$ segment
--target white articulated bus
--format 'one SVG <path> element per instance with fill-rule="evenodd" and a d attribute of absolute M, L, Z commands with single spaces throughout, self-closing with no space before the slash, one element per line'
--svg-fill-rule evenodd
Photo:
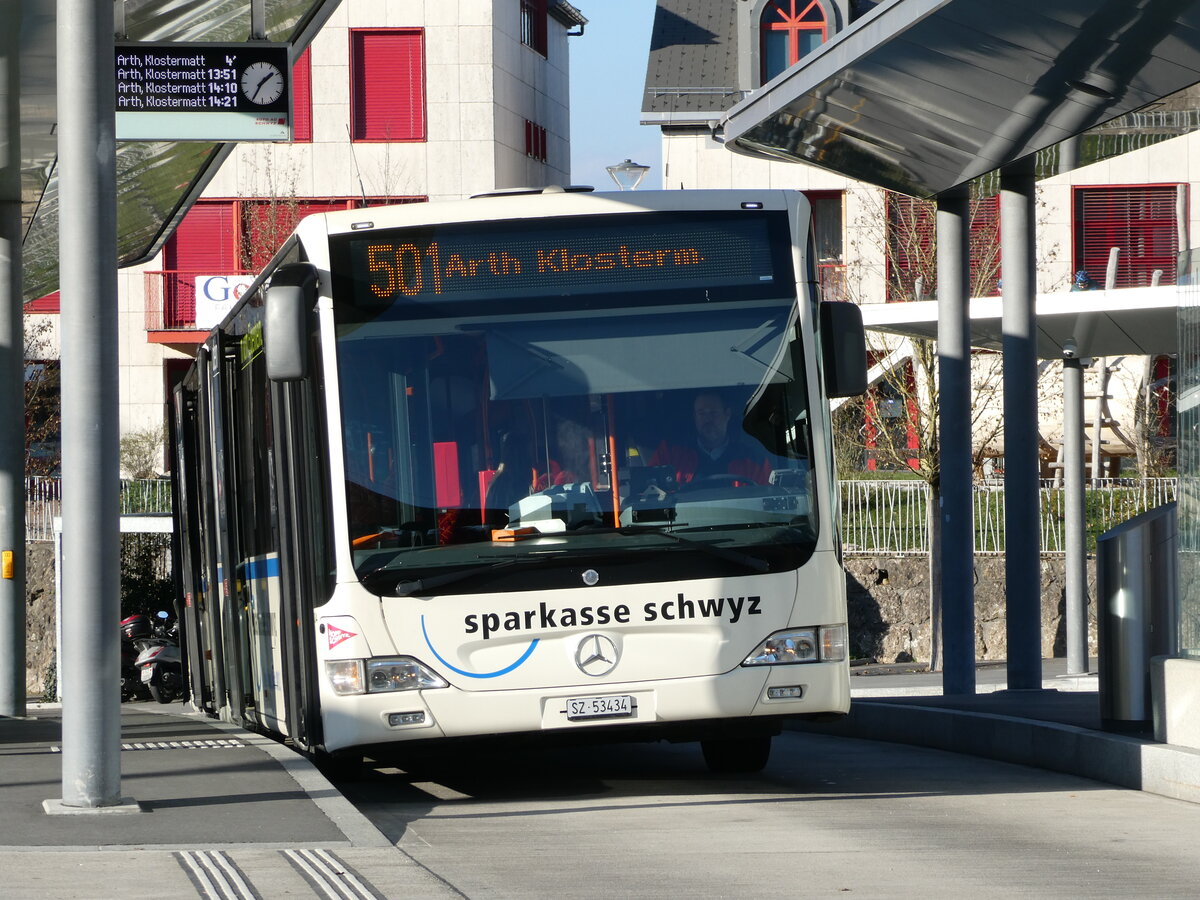
<path fill-rule="evenodd" d="M 760 769 L 784 717 L 843 715 L 849 707 L 846 606 L 827 398 L 861 393 L 865 385 L 865 351 L 857 306 L 820 302 L 809 244 L 810 207 L 801 193 L 761 191 L 596 193 L 550 189 L 445 202 L 362 209 L 307 217 L 221 326 L 212 332 L 174 396 L 176 497 L 189 677 L 194 703 L 206 712 L 289 739 L 308 753 L 356 758 L 464 738 L 533 734 L 589 740 L 698 740 L 714 770 Z"/>

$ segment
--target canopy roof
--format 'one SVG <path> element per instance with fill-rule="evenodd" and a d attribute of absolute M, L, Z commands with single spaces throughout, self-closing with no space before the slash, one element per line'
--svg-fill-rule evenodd
<path fill-rule="evenodd" d="M 720 126 L 729 147 L 745 154 L 812 163 L 845 175 L 916 196 L 929 196 L 1034 154 L 1040 175 L 1053 174 L 1192 130 L 1200 123 L 1195 103 L 1188 98 L 1165 99 L 1200 81 L 1200 5 L 1192 0 L 1007 0 L 890 0 L 872 11 L 730 110 Z"/>
<path fill-rule="evenodd" d="M 27 301 L 56 290 L 58 274 L 58 201 L 56 172 L 56 3 L 52 0 L 19 0 L 21 20 L 21 145 L 24 293 Z M 232 145 L 213 142 L 121 142 L 117 154 L 118 224 L 118 265 L 129 266 L 153 256 L 225 158 Z M 246 41 L 250 33 L 250 0 L 124 0 L 126 34 L 129 41 L 203 41 L 232 43 Z M 266 4 L 266 40 L 291 43 L 297 53 L 306 47 L 340 0 L 273 0 Z M 14 27 L 15 8 L 0 12 L 0 27 Z"/>

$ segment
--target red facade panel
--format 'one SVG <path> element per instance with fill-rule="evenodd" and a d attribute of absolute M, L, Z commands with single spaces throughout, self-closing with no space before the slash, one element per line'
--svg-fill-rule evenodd
<path fill-rule="evenodd" d="M 426 137 L 423 30 L 418 29 L 397 30 L 356 30 L 351 32 L 352 134 L 354 140 L 388 142 L 423 141 Z"/>
<path fill-rule="evenodd" d="M 294 63 L 292 72 L 293 94 L 293 142 L 312 142 L 311 64 L 311 49 L 306 49 Z"/>

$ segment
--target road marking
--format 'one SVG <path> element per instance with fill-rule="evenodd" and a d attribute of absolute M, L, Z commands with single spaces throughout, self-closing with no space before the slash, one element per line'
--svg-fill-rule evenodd
<path fill-rule="evenodd" d="M 332 900 L 385 900 L 369 883 L 365 882 L 342 861 L 327 850 L 289 850 L 282 851 L 284 855 L 308 882 L 320 893 Z"/>
<path fill-rule="evenodd" d="M 224 851 L 200 851 L 181 851 L 174 854 L 202 895 L 211 900 L 262 900 L 259 895 Z"/>
<path fill-rule="evenodd" d="M 249 745 L 235 739 L 203 739 L 197 740 L 146 742 L 122 743 L 120 749 L 133 751 L 150 750 L 191 750 L 244 748 Z M 48 749 L 52 753 L 62 753 L 61 745 L 53 745 Z"/>

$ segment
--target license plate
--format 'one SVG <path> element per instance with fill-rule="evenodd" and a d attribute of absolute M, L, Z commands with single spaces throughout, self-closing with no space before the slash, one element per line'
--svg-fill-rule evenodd
<path fill-rule="evenodd" d="M 631 695 L 614 695 L 593 697 L 573 698 L 567 700 L 566 709 L 566 718 L 570 720 L 633 717 L 637 708 Z"/>
<path fill-rule="evenodd" d="M 142 669 L 140 677 L 142 682 L 151 682 L 153 675 L 153 671 L 149 668 Z"/>

